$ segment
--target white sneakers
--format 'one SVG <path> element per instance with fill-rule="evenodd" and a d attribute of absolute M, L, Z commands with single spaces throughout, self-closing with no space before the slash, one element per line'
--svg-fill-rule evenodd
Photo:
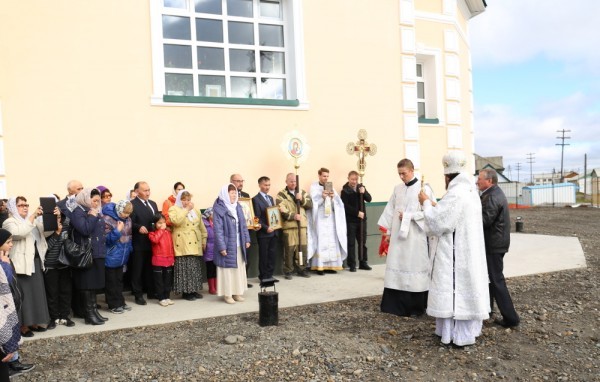
<path fill-rule="evenodd" d="M 167 299 L 163 299 L 165 300 L 160 300 L 159 303 L 159 305 L 163 307 L 167 307 L 169 304 Z"/>

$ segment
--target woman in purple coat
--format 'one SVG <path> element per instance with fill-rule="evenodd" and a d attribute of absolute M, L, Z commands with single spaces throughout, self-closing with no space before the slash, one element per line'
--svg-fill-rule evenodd
<path fill-rule="evenodd" d="M 215 236 L 214 263 L 217 268 L 217 294 L 224 297 L 225 302 L 231 304 L 244 301 L 243 294 L 247 288 L 247 281 L 245 267 L 247 259 L 247 250 L 250 246 L 250 239 L 242 209 L 238 202 L 238 195 L 236 187 L 232 184 L 223 186 L 219 195 L 213 206 L 214 232 Z"/>
<path fill-rule="evenodd" d="M 217 273 L 216 271 L 216 267 L 213 260 L 214 258 L 214 235 L 213 212 L 213 208 L 209 207 L 203 212 L 202 216 L 202 220 L 206 228 L 207 232 L 207 243 L 203 258 L 205 262 L 206 266 L 207 279 L 209 288 L 209 293 L 214 295 L 217 294 L 216 287 L 216 277 Z"/>

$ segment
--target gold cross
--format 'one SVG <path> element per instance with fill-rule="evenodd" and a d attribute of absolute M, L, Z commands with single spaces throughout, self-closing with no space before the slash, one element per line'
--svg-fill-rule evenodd
<path fill-rule="evenodd" d="M 368 144 L 366 140 L 367 138 L 367 133 L 365 129 L 360 129 L 357 135 L 358 139 L 356 143 L 350 141 L 347 145 L 347 153 L 351 155 L 354 154 L 358 156 L 358 160 L 357 164 L 360 181 L 362 184 L 362 179 L 365 174 L 366 163 L 365 158 L 368 154 L 372 156 L 376 154 L 377 148 L 375 144 Z"/>

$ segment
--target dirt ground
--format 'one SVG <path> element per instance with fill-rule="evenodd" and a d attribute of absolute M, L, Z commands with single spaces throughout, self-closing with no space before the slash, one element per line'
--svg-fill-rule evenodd
<path fill-rule="evenodd" d="M 508 284 L 522 321 L 518 330 L 505 329 L 488 322 L 476 345 L 461 349 L 443 346 L 433 333 L 434 319 L 425 316 L 417 319 L 396 317 L 379 312 L 379 297 L 365 298 L 285 309 L 280 309 L 280 326 L 259 327 L 258 312 L 149 327 L 33 341 L 26 344 L 22 352 L 26 361 L 38 365 L 34 371 L 19 377 L 19 381 L 370 381 L 469 381 L 502 379 L 512 381 L 600 381 L 600 314 L 598 269 L 600 264 L 600 208 L 536 208 L 511 212 L 513 228 L 516 215 L 524 217 L 525 233 L 531 233 L 579 237 L 589 268 L 508 279 Z"/>

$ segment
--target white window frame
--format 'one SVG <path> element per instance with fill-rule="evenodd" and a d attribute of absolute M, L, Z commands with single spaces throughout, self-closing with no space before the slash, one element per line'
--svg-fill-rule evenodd
<path fill-rule="evenodd" d="M 430 120 L 438 119 L 441 124 L 442 114 L 440 108 L 443 105 L 441 88 L 442 82 L 442 78 L 440 62 L 441 52 L 433 49 L 420 49 L 416 56 L 416 63 L 422 65 L 422 76 L 417 78 L 417 82 L 424 82 L 424 90 L 425 96 L 424 100 L 419 100 L 416 102 L 425 101 L 425 119 Z"/>
<path fill-rule="evenodd" d="M 265 50 L 274 51 L 282 51 L 285 55 L 285 75 L 268 75 L 269 78 L 286 78 L 286 100 L 298 100 L 300 105 L 291 109 L 306 109 L 308 105 L 306 93 L 303 30 L 302 0 L 281 0 L 283 12 L 281 25 L 284 25 L 284 48 L 265 47 L 259 46 L 259 42 L 255 41 L 255 51 Z M 164 101 L 165 89 L 165 73 L 181 73 L 192 74 L 193 81 L 194 97 L 199 97 L 198 74 L 209 74 L 197 68 L 189 69 L 164 68 L 163 45 L 173 42 L 181 44 L 184 40 L 172 40 L 163 38 L 162 29 L 162 14 L 190 17 L 192 22 L 196 14 L 193 10 L 193 0 L 187 0 L 189 6 L 187 10 L 172 8 L 163 8 L 163 0 L 149 0 L 150 6 L 153 82 L 153 92 L 151 98 L 151 105 L 196 106 L 206 106 L 215 107 L 215 104 L 192 103 L 173 103 Z M 192 61 L 196 58 L 198 45 L 195 39 L 195 28 L 192 27 L 191 33 L 192 55 Z M 261 0 L 253 0 L 255 17 L 253 19 L 256 29 L 260 19 L 264 20 L 259 15 L 257 5 Z M 265 106 L 251 105 L 229 105 L 224 94 L 223 103 L 218 106 L 264 108 Z M 230 71 L 219 71 L 214 75 L 223 75 L 238 76 L 242 73 Z M 244 72 L 242 76 L 260 78 L 262 74 L 257 72 L 248 73 Z M 236 21 L 236 17 L 224 15 L 219 19 Z M 230 94 L 230 81 L 226 81 L 226 94 Z M 225 32 L 223 46 L 229 47 Z M 257 94 L 259 91 L 260 81 L 257 81 Z M 225 60 L 229 60 L 227 52 Z M 274 106 L 266 106 L 268 109 Z M 262 77 L 267 77 L 263 73 Z M 258 100 L 263 99 L 258 96 Z"/>

